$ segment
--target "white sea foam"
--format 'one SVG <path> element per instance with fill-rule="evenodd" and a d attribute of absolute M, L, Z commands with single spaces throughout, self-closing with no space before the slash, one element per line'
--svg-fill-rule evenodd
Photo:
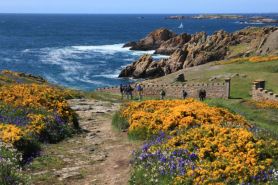
<path fill-rule="evenodd" d="M 65 82 L 72 83 L 76 83 L 80 82 L 102 86 L 109 85 L 108 83 L 103 82 L 103 80 L 97 80 L 93 78 L 101 77 L 109 79 L 113 79 L 117 78 L 119 73 L 123 66 L 121 66 L 115 69 L 106 69 L 106 65 L 109 65 L 108 61 L 112 59 L 114 54 L 119 53 L 123 53 L 123 60 L 128 61 L 132 61 L 144 54 L 151 54 L 155 59 L 168 58 L 168 56 L 162 55 L 155 55 L 154 52 L 156 51 L 132 51 L 127 48 L 123 48 L 123 44 L 115 44 L 111 45 L 89 46 L 73 46 L 58 48 L 45 48 L 38 50 L 27 50 L 22 52 L 34 52 L 38 54 L 42 63 L 50 65 L 57 65 L 63 71 L 59 74 L 56 75 L 61 77 Z M 58 80 L 53 76 L 47 78 L 53 82 L 55 82 Z M 83 64 L 84 59 L 88 59 Z M 127 59 L 124 58 L 127 57 Z"/>
<path fill-rule="evenodd" d="M 72 48 L 78 51 L 89 52 L 93 52 L 105 54 L 111 54 L 111 55 L 116 53 L 123 52 L 128 52 L 129 50 L 129 48 L 123 48 L 124 44 L 115 44 L 111 45 L 102 45 L 96 46 L 98 45 L 92 46 L 72 46 Z"/>
<path fill-rule="evenodd" d="M 155 59 L 167 59 L 171 57 L 167 55 L 166 55 L 153 55 L 152 57 Z"/>

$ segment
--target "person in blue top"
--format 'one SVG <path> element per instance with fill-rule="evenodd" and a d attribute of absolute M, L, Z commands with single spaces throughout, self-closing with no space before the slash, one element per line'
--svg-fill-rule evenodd
<path fill-rule="evenodd" d="M 139 101 L 141 101 L 143 97 L 143 87 L 139 84 L 137 84 L 136 87 L 137 93 L 138 91 Z"/>

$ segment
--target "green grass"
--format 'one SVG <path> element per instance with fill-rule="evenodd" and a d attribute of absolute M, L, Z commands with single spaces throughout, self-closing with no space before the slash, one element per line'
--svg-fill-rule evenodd
<path fill-rule="evenodd" d="M 248 48 L 246 44 L 240 44 L 233 46 L 229 46 L 228 48 L 231 53 L 231 54 L 229 55 L 234 56 L 238 54 L 246 52 L 247 49 L 248 51 Z"/>
<path fill-rule="evenodd" d="M 113 116 L 112 119 L 112 123 L 113 127 L 120 131 L 123 131 L 128 129 L 129 125 L 128 121 L 124 118 L 121 116 L 120 112 L 116 112 Z"/>
<path fill-rule="evenodd" d="M 233 100 L 213 99 L 209 99 L 205 102 L 212 106 L 222 107 L 227 109 L 234 113 L 235 113 L 239 114 L 243 116 L 252 124 L 262 129 L 263 129 L 263 134 L 268 136 L 271 137 L 278 139 L 278 110 L 276 109 L 266 109 L 258 108 L 248 102 L 249 101 L 243 100 Z"/>
<path fill-rule="evenodd" d="M 116 103 L 122 102 L 121 96 L 117 94 L 106 93 L 102 92 L 87 92 L 85 95 L 85 97 L 90 98 L 97 99 L 95 100 L 107 101 L 111 102 Z"/>
<path fill-rule="evenodd" d="M 231 64 L 221 65 L 215 65 L 214 63 L 210 63 L 196 67 L 187 69 L 150 81 L 151 82 L 162 84 L 172 84 L 174 78 L 178 75 L 176 74 L 184 73 L 188 83 L 197 83 L 204 82 L 209 83 L 220 82 L 224 82 L 224 78 L 231 77 L 231 98 L 250 98 L 250 93 L 253 81 L 260 79 L 266 80 L 266 89 L 271 90 L 278 94 L 278 86 L 277 82 L 278 76 L 278 61 L 273 61 L 271 62 L 254 63 L 248 62 L 244 62 Z M 217 79 L 213 81 L 209 81 L 216 76 Z"/>

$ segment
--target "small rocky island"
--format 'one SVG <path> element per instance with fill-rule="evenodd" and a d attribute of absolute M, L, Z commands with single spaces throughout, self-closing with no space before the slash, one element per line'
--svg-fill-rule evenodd
<path fill-rule="evenodd" d="M 215 15 L 213 14 L 200 14 L 202 15 L 188 16 L 179 15 L 169 16 L 165 17 L 165 19 L 178 19 L 178 20 L 182 19 L 186 19 L 190 18 L 195 19 L 245 19 L 246 17 L 247 16 L 237 15 L 226 15 L 218 14 L 220 15 L 216 14 Z"/>
<path fill-rule="evenodd" d="M 278 23 L 278 20 L 265 16 L 253 16 L 253 17 L 241 15 L 235 15 L 209 14 L 202 14 L 200 15 L 190 16 L 178 15 L 168 16 L 164 18 L 167 19 L 174 20 L 193 19 L 200 19 L 198 20 L 207 19 L 225 19 L 238 20 L 243 23 L 256 23 L 269 24 L 273 24 Z"/>
<path fill-rule="evenodd" d="M 155 50 L 156 54 L 170 55 L 169 59 L 162 59 L 158 61 L 154 60 L 151 55 L 144 55 L 137 61 L 135 61 L 131 64 L 123 69 L 119 75 L 119 77 L 148 78 L 154 78 L 170 74 L 182 69 L 199 65 L 214 61 L 241 57 L 245 57 L 259 55 L 273 55 L 278 54 L 278 27 L 265 27 L 261 28 L 255 27 L 250 27 L 233 33 L 229 33 L 223 30 L 218 31 L 209 36 L 205 32 L 201 32 L 194 34 L 186 34 L 188 33 L 177 34 L 167 29 L 161 28 L 150 33 L 144 38 L 138 41 L 135 41 L 125 44 L 124 47 L 130 47 L 130 50 Z"/>

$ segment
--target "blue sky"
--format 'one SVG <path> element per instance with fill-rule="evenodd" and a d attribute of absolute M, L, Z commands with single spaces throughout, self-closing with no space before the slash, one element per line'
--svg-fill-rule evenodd
<path fill-rule="evenodd" d="M 103 13 L 271 13 L 278 13 L 278 0 L 0 0 L 0 13 L 90 13 L 94 14 Z"/>

